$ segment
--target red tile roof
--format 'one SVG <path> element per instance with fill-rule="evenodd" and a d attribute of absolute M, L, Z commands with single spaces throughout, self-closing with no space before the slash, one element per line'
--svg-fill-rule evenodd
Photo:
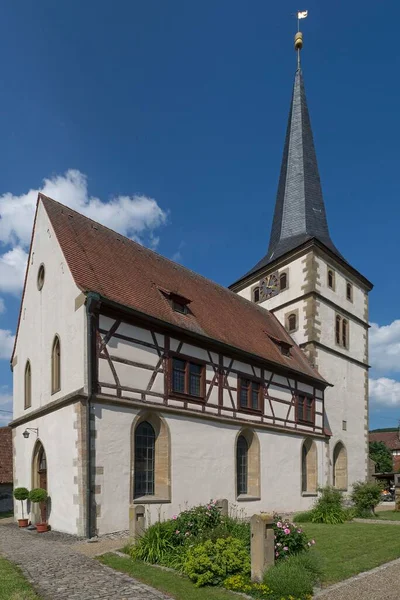
<path fill-rule="evenodd" d="M 391 450 L 400 450 L 400 445 L 399 434 L 397 430 L 392 432 L 375 432 L 369 433 L 369 442 L 382 442 Z"/>
<path fill-rule="evenodd" d="M 0 427 L 0 484 L 13 483 L 13 462 L 12 439 L 12 429 L 9 427 Z"/>
<path fill-rule="evenodd" d="M 302 350 L 298 347 L 274 315 L 253 303 L 242 298 L 235 293 L 109 229 L 41 194 L 39 198 L 43 203 L 77 286 L 84 292 L 96 292 L 107 299 L 169 324 L 227 345 L 298 372 L 326 384 L 324 380 L 310 364 Z M 165 289 L 190 301 L 189 314 L 184 315 L 174 311 L 163 293 Z M 269 336 L 280 339 L 292 345 L 290 358 L 282 355 L 280 348 Z"/>

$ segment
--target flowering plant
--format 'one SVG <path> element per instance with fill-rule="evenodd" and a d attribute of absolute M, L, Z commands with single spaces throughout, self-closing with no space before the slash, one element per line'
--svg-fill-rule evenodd
<path fill-rule="evenodd" d="M 178 544 L 182 543 L 191 538 L 196 537 L 202 534 L 206 531 L 213 529 L 221 524 L 221 515 L 220 511 L 216 506 L 216 502 L 212 500 L 206 505 L 198 506 L 180 513 L 181 514 L 173 516 L 173 521 L 175 529 L 175 543 Z"/>
<path fill-rule="evenodd" d="M 277 560 L 288 557 L 288 556 L 300 553 L 315 544 L 315 540 L 309 540 L 303 530 L 299 527 L 287 520 L 283 519 L 278 515 L 274 515 L 275 554 L 276 561 Z"/>

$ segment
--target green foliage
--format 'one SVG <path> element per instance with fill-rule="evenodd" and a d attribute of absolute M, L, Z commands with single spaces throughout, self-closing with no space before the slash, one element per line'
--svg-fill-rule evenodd
<path fill-rule="evenodd" d="M 343 503 L 342 492 L 331 486 L 327 486 L 318 490 L 321 494 L 312 510 L 312 514 L 311 521 L 314 523 L 322 523 L 332 525 L 343 523 L 349 518 L 343 507 Z"/>
<path fill-rule="evenodd" d="M 312 510 L 308 510 L 310 511 L 305 511 L 298 513 L 295 514 L 293 518 L 294 523 L 304 523 L 311 522 L 312 520 Z"/>
<path fill-rule="evenodd" d="M 298 553 L 308 549 L 310 546 L 315 544 L 315 540 L 309 541 L 304 531 L 293 523 L 282 519 L 279 515 L 274 515 L 275 550 L 275 556 L 277 560 L 279 560 Z"/>
<path fill-rule="evenodd" d="M 311 552 L 289 557 L 287 560 L 278 562 L 275 566 L 266 571 L 264 577 L 264 583 L 272 590 L 274 595 L 277 599 L 294 597 L 297 598 L 311 598 L 313 592 L 313 588 L 322 575 L 322 570 L 320 562 L 315 552 Z"/>
<path fill-rule="evenodd" d="M 230 537 L 219 539 L 214 542 L 210 540 L 188 549 L 183 566 L 184 573 L 194 582 L 196 587 L 200 587 L 204 585 L 220 585 L 230 575 L 238 574 L 245 575 L 250 575 L 250 558 L 248 550 L 240 540 Z"/>
<path fill-rule="evenodd" d="M 134 545 L 130 550 L 131 557 L 135 560 L 141 560 L 150 563 L 163 563 L 166 558 L 167 554 L 173 554 L 176 548 L 173 542 L 174 538 L 174 532 L 173 528 L 174 524 L 172 521 L 167 521 L 163 522 L 158 522 L 148 527 L 142 536 L 138 538 Z"/>
<path fill-rule="evenodd" d="M 33 488 L 29 493 L 29 498 L 33 503 L 37 503 L 44 502 L 47 500 L 48 496 L 47 492 L 45 489 L 41 488 Z"/>
<path fill-rule="evenodd" d="M 354 484 L 351 498 L 355 505 L 356 515 L 361 516 L 375 514 L 375 507 L 380 503 L 382 489 L 380 485 L 376 483 L 359 481 Z"/>
<path fill-rule="evenodd" d="M 223 583 L 223 585 L 226 589 L 241 593 L 249 594 L 257 598 L 268 598 L 271 600 L 272 591 L 270 589 L 266 584 L 262 583 L 254 583 L 250 581 L 250 578 L 242 575 L 234 575 L 227 578 Z"/>
<path fill-rule="evenodd" d="M 374 441 L 369 443 L 369 455 L 372 460 L 376 463 L 376 472 L 383 473 L 392 472 L 393 468 L 393 460 L 391 451 L 387 447 L 383 442 Z"/>
<path fill-rule="evenodd" d="M 29 495 L 29 492 L 27 488 L 23 487 L 18 487 L 14 489 L 14 498 L 17 500 L 23 501 L 28 499 Z"/>
<path fill-rule="evenodd" d="M 177 516 L 172 517 L 175 524 L 175 538 L 174 543 L 179 544 L 185 543 L 187 537 L 201 537 L 203 536 L 217 527 L 221 524 L 221 514 L 214 501 L 210 501 L 210 503 L 206 505 L 201 505 L 182 512 Z"/>

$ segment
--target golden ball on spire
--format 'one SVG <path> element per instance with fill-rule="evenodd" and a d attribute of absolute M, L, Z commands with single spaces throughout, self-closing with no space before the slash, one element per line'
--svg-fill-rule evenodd
<path fill-rule="evenodd" d="M 303 46 L 303 35 L 300 31 L 296 33 L 294 40 L 294 46 L 296 51 L 301 50 Z"/>

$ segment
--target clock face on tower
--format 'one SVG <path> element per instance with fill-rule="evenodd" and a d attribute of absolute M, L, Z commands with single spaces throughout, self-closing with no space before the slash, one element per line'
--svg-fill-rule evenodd
<path fill-rule="evenodd" d="M 280 290 L 279 289 L 279 276 L 277 272 L 276 272 L 267 276 L 260 281 L 260 301 L 268 299 L 278 294 Z"/>

